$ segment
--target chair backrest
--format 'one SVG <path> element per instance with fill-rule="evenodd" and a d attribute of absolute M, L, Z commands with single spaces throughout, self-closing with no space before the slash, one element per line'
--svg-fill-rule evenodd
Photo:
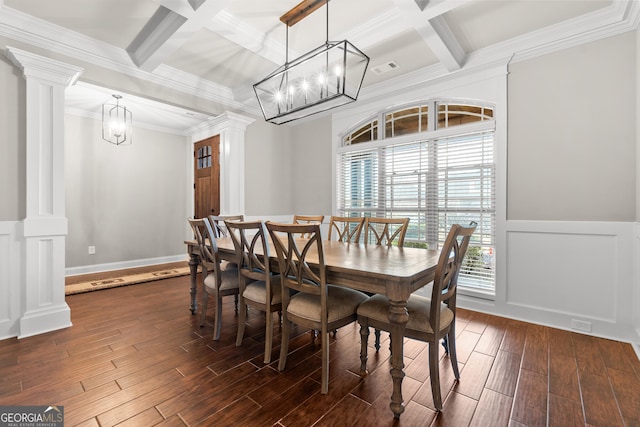
<path fill-rule="evenodd" d="M 386 218 L 368 217 L 365 219 L 364 230 L 364 244 L 371 244 L 391 246 L 395 243 L 399 247 L 404 247 L 404 240 L 407 230 L 410 218 Z"/>
<path fill-rule="evenodd" d="M 330 220 L 328 236 L 328 240 L 332 240 L 332 235 L 335 231 L 336 240 L 346 243 L 359 243 L 360 236 L 365 219 L 364 217 L 346 217 L 332 216 Z"/>
<path fill-rule="evenodd" d="M 324 219 L 324 215 L 294 215 L 293 220 L 293 224 L 322 224 L 322 223 Z M 304 235 L 301 237 L 308 238 L 308 236 Z"/>
<path fill-rule="evenodd" d="M 223 237 L 227 237 L 228 235 L 225 223 L 225 221 L 244 221 L 244 215 L 220 215 L 216 216 L 210 214 L 208 218 L 217 239 L 218 238 Z"/>
<path fill-rule="evenodd" d="M 265 225 L 262 221 L 225 221 L 226 226 L 235 248 L 236 256 L 236 261 L 240 275 L 253 280 L 268 280 L 271 272 L 269 261 L 269 254 L 268 235 Z"/>
<path fill-rule="evenodd" d="M 430 321 L 432 327 L 435 332 L 439 329 L 440 311 L 440 305 L 443 301 L 455 314 L 458 277 L 471 237 L 477 226 L 476 222 L 472 222 L 467 226 L 463 226 L 459 224 L 452 225 L 441 251 L 434 278 L 431 300 Z"/>
<path fill-rule="evenodd" d="M 278 258 L 279 266 L 279 272 L 282 278 L 282 286 L 300 292 L 317 295 L 321 295 L 321 317 L 326 320 L 327 310 L 326 303 L 327 295 L 325 265 L 320 226 L 316 224 L 286 224 L 267 222 L 267 226 Z M 313 270 L 309 265 L 307 257 L 310 253 L 314 253 Z M 288 300 L 289 292 L 283 292 L 283 306 L 287 306 Z M 309 236 L 301 239 L 302 235 Z"/>
<path fill-rule="evenodd" d="M 220 259 L 216 243 L 211 225 L 207 218 L 203 218 L 197 219 L 189 218 L 188 221 L 192 228 L 199 248 L 201 265 L 210 273 L 214 272 L 219 275 L 219 265 Z"/>
<path fill-rule="evenodd" d="M 293 224 L 301 224 L 316 223 L 320 224 L 322 223 L 324 219 L 324 215 L 294 215 L 293 220 Z"/>

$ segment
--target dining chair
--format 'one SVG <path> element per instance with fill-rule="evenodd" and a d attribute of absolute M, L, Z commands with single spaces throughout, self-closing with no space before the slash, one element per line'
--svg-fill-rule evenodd
<path fill-rule="evenodd" d="M 370 244 L 390 246 L 394 245 L 400 247 L 404 247 L 404 239 L 407 231 L 410 218 L 392 218 L 366 217 L 364 224 L 364 244 Z M 381 338 L 379 329 L 375 329 L 375 348 L 377 352 L 380 348 L 380 340 Z M 367 293 L 371 297 L 373 294 Z"/>
<path fill-rule="evenodd" d="M 384 245 L 389 246 L 395 245 L 403 248 L 405 236 L 406 235 L 410 218 L 388 218 L 366 217 L 364 225 L 364 239 L 363 243 L 368 244 Z"/>
<path fill-rule="evenodd" d="M 440 254 L 434 277 L 431 298 L 411 294 L 406 307 L 409 317 L 405 330 L 405 337 L 411 338 L 427 342 L 429 346 L 429 365 L 432 394 L 435 407 L 438 411 L 442 410 L 439 369 L 439 340 L 446 337 L 448 343 L 450 360 L 456 380 L 460 378 L 457 360 L 455 340 L 456 301 L 458 276 L 472 235 L 476 228 L 476 223 L 472 222 L 467 227 L 455 223 L 450 229 Z M 367 353 L 369 326 L 390 332 L 391 326 L 388 317 L 390 303 L 387 297 L 378 293 L 361 304 L 356 312 L 361 328 L 361 376 L 366 374 Z"/>
<path fill-rule="evenodd" d="M 226 226 L 225 221 L 244 221 L 244 215 L 240 214 L 238 215 L 209 215 L 209 220 L 213 227 L 215 234 L 217 238 L 224 237 L 228 237 L 228 232 Z"/>
<path fill-rule="evenodd" d="M 315 223 L 322 224 L 322 223 L 324 219 L 324 215 L 294 215 L 293 218 L 293 224 L 304 224 Z"/>
<path fill-rule="evenodd" d="M 204 326 L 207 308 L 208 296 L 213 295 L 215 302 L 214 327 L 214 333 L 213 340 L 220 340 L 222 317 L 222 298 L 233 294 L 235 298 L 235 312 L 238 313 L 238 297 L 239 293 L 238 270 L 234 268 L 223 270 L 221 268 L 220 258 L 215 238 L 213 229 L 207 218 L 196 219 L 190 218 L 188 220 L 192 228 L 197 241 L 200 253 L 200 261 L 202 269 L 203 282 L 202 303 L 200 326 Z"/>
<path fill-rule="evenodd" d="M 208 218 L 214 232 L 214 236 L 217 238 L 221 238 L 228 237 L 228 232 L 224 221 L 244 221 L 244 215 L 240 214 L 238 215 L 209 215 Z M 222 270 L 231 269 L 237 268 L 237 264 L 233 262 L 222 260 L 220 265 Z"/>
<path fill-rule="evenodd" d="M 314 330 L 320 330 L 322 358 L 321 393 L 328 394 L 329 370 L 329 332 L 355 321 L 357 306 L 368 297 L 362 292 L 338 286 L 327 284 L 322 239 L 319 224 L 283 224 L 268 222 L 267 226 L 277 255 L 282 283 L 283 328 L 278 369 L 282 371 L 285 369 L 292 323 Z M 310 235 L 305 239 L 299 239 L 300 235 Z"/>
<path fill-rule="evenodd" d="M 364 217 L 349 217 L 331 216 L 329 225 L 328 240 L 332 240 L 332 235 L 335 231 L 336 239 L 334 239 L 346 243 L 359 243 L 361 233 L 365 219 Z"/>
<path fill-rule="evenodd" d="M 226 221 L 226 226 L 235 248 L 240 294 L 239 318 L 236 342 L 236 346 L 241 346 L 243 339 L 246 320 L 247 306 L 251 307 L 265 313 L 265 342 L 264 363 L 269 363 L 271 358 L 273 335 L 273 312 L 281 312 L 282 306 L 280 276 L 272 274 L 269 259 L 270 252 L 268 240 L 268 233 L 262 221 Z"/>
<path fill-rule="evenodd" d="M 322 223 L 324 219 L 324 215 L 294 215 L 293 220 L 292 219 L 293 224 L 314 224 L 312 223 L 322 224 Z M 306 238 L 309 236 L 303 236 L 302 237 Z"/>

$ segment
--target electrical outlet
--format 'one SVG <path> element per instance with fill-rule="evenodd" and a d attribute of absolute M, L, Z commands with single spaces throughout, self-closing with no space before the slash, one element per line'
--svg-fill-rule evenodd
<path fill-rule="evenodd" d="M 572 319 L 571 324 L 571 328 L 578 331 L 585 332 L 591 332 L 592 330 L 592 324 L 589 322 Z"/>
<path fill-rule="evenodd" d="M 92 255 L 95 254 L 96 250 L 95 246 L 89 246 L 88 249 L 88 254 Z"/>

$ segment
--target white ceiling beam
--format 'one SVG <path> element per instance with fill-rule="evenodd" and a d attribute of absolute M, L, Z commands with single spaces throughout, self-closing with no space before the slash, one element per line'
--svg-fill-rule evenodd
<path fill-rule="evenodd" d="M 207 25 L 208 29 L 244 48 L 276 64 L 284 63 L 286 56 L 286 48 L 284 43 L 267 34 L 260 31 L 254 27 L 239 19 L 234 15 L 225 10 L 221 10 Z M 298 57 L 297 53 L 290 49 L 289 53 L 291 57 Z"/>
<path fill-rule="evenodd" d="M 413 0 L 395 0 L 396 5 L 403 15 L 403 19 L 411 25 L 421 36 L 425 42 L 440 61 L 446 68 L 449 72 L 458 70 L 463 66 L 466 58 L 466 54 L 455 37 L 442 15 L 447 12 L 469 2 L 471 0 L 444 0 L 438 3 L 432 5 L 427 3 L 423 10 L 422 8 L 426 3 Z"/>
<path fill-rule="evenodd" d="M 230 0 L 158 0 L 160 7 L 128 47 L 127 51 L 134 62 L 139 68 L 145 71 L 154 71 L 164 60 L 188 41 L 192 35 L 207 25 L 217 13 L 227 5 Z"/>

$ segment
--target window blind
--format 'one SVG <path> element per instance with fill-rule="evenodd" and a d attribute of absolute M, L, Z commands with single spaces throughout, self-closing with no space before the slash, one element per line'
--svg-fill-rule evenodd
<path fill-rule="evenodd" d="M 373 144 L 366 148 L 362 145 L 342 152 L 338 155 L 337 204 L 339 216 L 409 217 L 410 221 L 405 240 L 405 246 L 425 247 L 437 249 L 441 247 L 452 224 L 456 223 L 467 224 L 471 221 L 477 222 L 478 226 L 472 238 L 459 279 L 459 287 L 490 293 L 495 293 L 494 231 L 495 227 L 495 181 L 494 130 L 487 130 L 469 134 L 449 136 L 442 138 L 423 138 L 408 142 Z"/>

